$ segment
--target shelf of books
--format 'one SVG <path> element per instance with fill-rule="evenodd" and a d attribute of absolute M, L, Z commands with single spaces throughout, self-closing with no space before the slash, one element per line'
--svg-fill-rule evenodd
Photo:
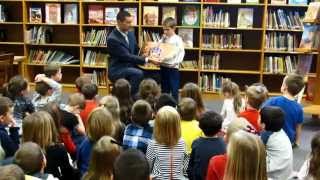
<path fill-rule="evenodd" d="M 295 71 L 302 65 L 300 57 L 306 55 L 306 51 L 301 51 L 300 42 L 308 24 L 317 24 L 315 16 L 307 13 L 309 1 L 305 0 L 181 0 L 163 0 L 153 1 L 147 0 L 131 1 L 83 0 L 12 0 L 8 1 L 0 0 L 0 51 L 7 51 L 26 56 L 24 63 L 24 74 L 29 80 L 33 80 L 34 75 L 42 71 L 44 65 L 50 63 L 61 63 L 63 70 L 63 85 L 69 88 L 73 88 L 74 81 L 79 75 L 87 74 L 91 76 L 93 82 L 97 83 L 104 93 L 108 91 L 109 83 L 107 79 L 108 65 L 107 38 L 109 32 L 116 26 L 116 14 L 122 9 L 129 11 L 134 17 L 132 28 L 140 46 L 149 41 L 158 41 L 162 36 L 162 21 L 168 17 L 174 17 L 177 21 L 177 34 L 181 36 L 184 42 L 186 55 L 180 67 L 181 75 L 181 86 L 188 81 L 194 82 L 200 85 L 205 94 L 218 94 L 223 78 L 230 78 L 238 84 L 243 91 L 245 86 L 255 82 L 262 82 L 266 84 L 271 92 L 279 92 L 284 75 Z M 307 53 L 310 57 L 310 70 L 307 77 L 319 79 L 320 72 L 319 51 L 308 51 Z M 145 65 L 144 70 L 156 71 L 160 68 L 149 65 Z M 313 6 L 313 12 L 318 12 L 317 6 Z M 315 30 L 311 31 L 316 34 L 320 29 Z M 312 45 L 317 48 L 317 43 Z"/>

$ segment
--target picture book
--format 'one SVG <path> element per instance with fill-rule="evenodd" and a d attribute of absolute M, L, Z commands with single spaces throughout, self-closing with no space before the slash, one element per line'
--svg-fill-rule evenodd
<path fill-rule="evenodd" d="M 29 12 L 29 19 L 30 23 L 42 23 L 42 12 L 40 7 L 30 7 Z"/>
<path fill-rule="evenodd" d="M 124 8 L 124 10 L 130 13 L 133 18 L 132 26 L 133 25 L 137 25 L 138 24 L 137 21 L 138 17 L 138 13 L 137 8 L 127 7 L 128 8 Z"/>
<path fill-rule="evenodd" d="M 77 24 L 78 22 L 78 9 L 77 4 L 65 4 L 64 7 L 64 23 L 67 24 Z"/>
<path fill-rule="evenodd" d="M 106 7 L 105 10 L 105 24 L 110 25 L 116 25 L 117 23 L 117 18 L 116 18 L 118 13 L 120 10 L 120 8 L 118 7 Z"/>
<path fill-rule="evenodd" d="M 299 48 L 300 49 L 310 50 L 319 48 L 319 42 L 320 30 L 320 26 L 318 25 L 304 25 L 304 32 L 303 32 Z"/>
<path fill-rule="evenodd" d="M 177 10 L 176 7 L 172 6 L 165 6 L 167 7 L 162 7 L 162 23 L 166 18 L 170 17 L 175 18 L 173 19 L 177 20 L 176 13 Z"/>
<path fill-rule="evenodd" d="M 159 13 L 159 11 L 158 6 L 144 6 L 143 9 L 143 25 L 151 25 L 155 26 L 158 25 Z"/>
<path fill-rule="evenodd" d="M 252 28 L 253 26 L 253 8 L 240 8 L 239 7 L 238 12 L 237 27 L 240 28 Z"/>
<path fill-rule="evenodd" d="M 183 7 L 182 26 L 199 26 L 200 24 L 200 10 L 199 6 L 187 5 Z"/>
<path fill-rule="evenodd" d="M 307 10 L 305 14 L 304 20 L 307 21 L 315 21 L 315 20 L 320 18 L 320 2 L 311 2 L 309 5 Z"/>
<path fill-rule="evenodd" d="M 104 7 L 100 5 L 89 5 L 88 16 L 88 23 L 91 24 L 103 24 L 104 20 L 103 18 L 104 16 Z"/>
<path fill-rule="evenodd" d="M 0 22 L 6 22 L 7 18 L 7 14 L 6 9 L 4 5 L 0 4 Z"/>
<path fill-rule="evenodd" d="M 193 48 L 193 29 L 180 29 L 179 27 L 178 32 L 178 34 L 182 39 L 184 43 L 184 47 L 187 48 Z"/>
<path fill-rule="evenodd" d="M 51 24 L 57 24 L 61 23 L 61 4 L 57 3 L 46 3 L 45 8 L 46 15 L 45 17 L 46 21 L 44 22 Z"/>

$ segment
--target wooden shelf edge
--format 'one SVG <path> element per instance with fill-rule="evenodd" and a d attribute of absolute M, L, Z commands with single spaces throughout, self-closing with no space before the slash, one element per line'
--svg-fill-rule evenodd
<path fill-rule="evenodd" d="M 259 75 L 260 73 L 260 71 L 256 71 L 240 70 L 211 70 L 201 69 L 200 72 L 205 73 L 223 73 L 238 74 L 244 74 Z"/>

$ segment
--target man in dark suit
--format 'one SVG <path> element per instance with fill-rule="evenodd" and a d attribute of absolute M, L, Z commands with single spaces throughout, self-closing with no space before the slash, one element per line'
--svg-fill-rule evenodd
<path fill-rule="evenodd" d="M 108 51 L 110 55 L 109 62 L 108 78 L 114 83 L 117 79 L 123 78 L 127 79 L 131 85 L 131 94 L 134 95 L 138 92 L 138 87 L 144 76 L 143 71 L 137 65 L 143 65 L 148 62 L 158 64 L 158 60 L 138 55 L 139 50 L 134 33 L 129 31 L 133 18 L 127 11 L 120 11 L 117 16 L 117 27 L 112 30 L 108 37 L 107 41 Z"/>

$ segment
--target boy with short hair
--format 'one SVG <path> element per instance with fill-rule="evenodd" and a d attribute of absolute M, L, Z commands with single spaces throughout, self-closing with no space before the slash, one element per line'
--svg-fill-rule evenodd
<path fill-rule="evenodd" d="M 283 130 L 285 131 L 289 138 L 293 146 L 297 146 L 300 145 L 301 132 L 302 128 L 303 118 L 304 120 L 302 106 L 295 101 L 295 97 L 301 90 L 304 86 L 304 84 L 303 77 L 297 74 L 290 74 L 285 77 L 282 84 L 281 88 L 282 96 L 273 97 L 269 99 L 265 102 L 264 106 L 276 106 L 281 108 L 284 112 L 284 123 Z"/>
<path fill-rule="evenodd" d="M 133 149 L 129 149 L 120 154 L 116 160 L 114 164 L 114 169 L 113 180 L 150 180 L 150 169 L 148 161 L 143 153 L 137 150 Z"/>
<path fill-rule="evenodd" d="M 224 154 L 226 150 L 226 146 L 223 139 L 218 136 L 218 134 L 222 128 L 222 124 L 223 120 L 222 116 L 214 111 L 207 111 L 200 117 L 199 122 L 199 126 L 203 132 L 205 136 L 197 139 L 192 143 L 192 150 L 189 162 L 188 172 L 188 176 L 190 180 L 205 179 L 207 171 L 210 158 L 216 155 L 220 155 Z"/>
<path fill-rule="evenodd" d="M 79 77 L 75 80 L 75 84 L 76 86 L 77 92 L 81 93 L 81 88 L 82 90 L 83 85 L 90 83 L 91 83 L 91 81 L 90 76 L 88 76 L 84 75 Z"/>
<path fill-rule="evenodd" d="M 97 104 L 96 98 L 95 98 L 98 92 L 98 88 L 96 84 L 91 83 L 83 85 L 81 91 L 85 98 L 85 108 L 80 112 L 80 116 L 82 120 L 85 127 L 87 127 L 87 125 L 88 117 L 91 112 L 94 108 L 98 107 L 98 102 Z"/>
<path fill-rule="evenodd" d="M 53 94 L 53 91 L 51 87 L 46 83 L 41 81 L 42 82 L 36 82 L 35 86 L 35 90 L 37 93 L 37 94 L 33 99 L 32 101 L 37 111 L 43 109 L 49 102 L 53 102 L 54 100 L 51 95 Z"/>
<path fill-rule="evenodd" d="M 261 132 L 261 138 L 266 148 L 267 158 L 266 156 L 268 178 L 277 179 L 285 179 L 291 176 L 292 171 L 293 159 L 293 154 L 290 141 L 286 134 L 282 129 L 284 122 L 284 112 L 278 107 L 271 106 L 267 106 L 262 108 L 260 112 L 261 116 L 261 126 L 263 127 L 264 131 Z"/>
<path fill-rule="evenodd" d="M 19 146 L 19 129 L 20 128 L 16 127 L 15 121 L 13 117 L 13 104 L 9 98 L 5 97 L 0 97 L 0 139 L 1 145 L 3 149 L 5 152 L 5 158 L 7 158 L 13 156 Z M 10 135 L 8 133 L 6 129 L 9 125 L 9 129 Z"/>
<path fill-rule="evenodd" d="M 182 98 L 178 106 L 178 110 L 181 117 L 181 136 L 184 140 L 186 144 L 187 152 L 189 155 L 191 152 L 191 146 L 193 141 L 198 138 L 202 135 L 201 129 L 199 128 L 199 124 L 197 120 L 195 119 L 196 113 L 196 103 L 193 99 L 189 98 Z"/>
<path fill-rule="evenodd" d="M 158 110 L 164 106 L 170 106 L 174 108 L 178 107 L 177 106 L 177 102 L 171 95 L 166 93 L 162 93 L 156 103 L 155 108 L 155 112 L 159 111 Z"/>
<path fill-rule="evenodd" d="M 0 175 L 0 180 L 9 180 L 7 179 L 14 180 L 26 180 L 25 175 L 23 171 L 19 166 L 11 164 L 11 165 L 0 166 L 0 171 L 1 177 Z"/>
<path fill-rule="evenodd" d="M 143 100 L 138 100 L 133 104 L 131 113 L 132 115 L 132 123 L 128 124 L 125 129 L 124 133 L 123 142 L 123 149 L 128 149 L 132 148 L 137 149 L 143 152 L 144 153 L 146 153 L 147 148 L 148 144 L 148 141 L 152 139 L 153 129 L 153 127 L 149 124 L 149 120 L 153 119 L 152 118 L 152 109 L 150 105 L 147 101 Z"/>
<path fill-rule="evenodd" d="M 15 154 L 14 159 L 14 163 L 18 165 L 18 166 L 22 168 L 25 174 L 45 180 L 51 179 L 52 180 L 57 179 L 52 176 L 54 175 L 44 173 L 44 170 L 46 166 L 46 158 L 42 151 L 42 150 L 38 144 L 31 142 L 27 142 L 23 144 L 22 144 Z"/>
<path fill-rule="evenodd" d="M 167 17 L 163 22 L 163 26 L 164 36 L 161 40 L 160 42 L 165 43 L 171 44 L 177 48 L 176 52 L 170 57 L 168 57 L 160 59 L 161 63 L 160 66 L 161 84 L 162 92 L 171 94 L 176 101 L 178 101 L 179 91 L 178 93 L 180 82 L 179 65 L 183 60 L 185 54 L 184 45 L 183 41 L 181 37 L 175 33 L 175 28 L 176 30 L 177 23 L 175 19 L 171 17 Z"/>

